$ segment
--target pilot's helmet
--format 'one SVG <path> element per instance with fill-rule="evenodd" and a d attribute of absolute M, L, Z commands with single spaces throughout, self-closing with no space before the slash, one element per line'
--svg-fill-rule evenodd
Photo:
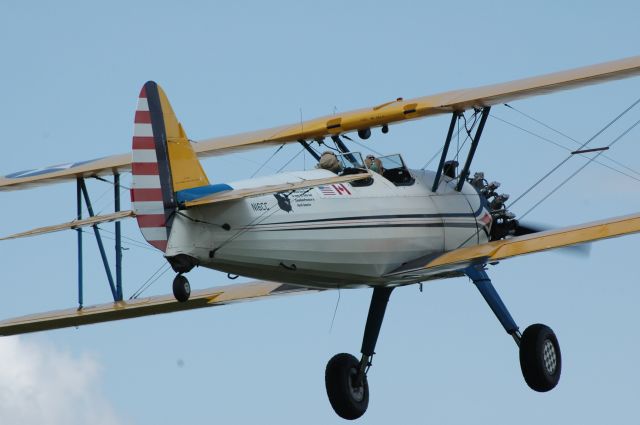
<path fill-rule="evenodd" d="M 319 168 L 326 169 L 333 172 L 338 173 L 342 168 L 339 161 L 337 157 L 333 152 L 329 151 L 325 151 L 321 156 L 317 166 Z"/>

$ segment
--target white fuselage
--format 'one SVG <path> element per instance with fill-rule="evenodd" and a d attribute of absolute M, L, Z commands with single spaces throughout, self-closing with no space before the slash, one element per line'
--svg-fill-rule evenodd
<path fill-rule="evenodd" d="M 407 186 L 397 186 L 373 172 L 373 183 L 367 186 L 346 183 L 298 190 L 288 196 L 273 194 L 208 205 L 182 211 L 174 219 L 166 257 L 184 254 L 196 259 L 199 265 L 229 273 L 314 287 L 349 287 L 393 283 L 393 279 L 385 275 L 413 260 L 435 256 L 446 251 L 488 241 L 488 226 L 479 220 L 488 214 L 477 191 L 466 182 L 461 192 L 454 191 L 456 181 L 443 176 L 436 194 L 431 191 L 435 172 L 421 170 L 410 170 L 416 182 Z M 335 176 L 331 171 L 316 169 L 230 183 L 234 189 L 238 189 L 283 183 L 296 178 L 313 179 Z M 223 224 L 230 225 L 230 230 L 223 230 Z"/>

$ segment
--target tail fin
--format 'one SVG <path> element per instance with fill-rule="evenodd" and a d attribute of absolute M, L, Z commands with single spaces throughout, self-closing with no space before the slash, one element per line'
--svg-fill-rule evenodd
<path fill-rule="evenodd" d="M 176 192 L 197 187 L 210 185 L 208 179 L 202 168 L 182 126 L 178 121 L 163 90 L 155 82 L 149 81 L 143 87 L 140 93 L 135 116 L 132 149 L 132 182 L 131 195 L 132 207 L 137 217 L 138 224 L 143 236 L 150 244 L 164 252 L 166 248 L 176 205 Z"/>

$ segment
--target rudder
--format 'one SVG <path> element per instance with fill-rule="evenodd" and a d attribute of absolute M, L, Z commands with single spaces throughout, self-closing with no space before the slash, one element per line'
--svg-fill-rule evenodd
<path fill-rule="evenodd" d="M 138 224 L 145 240 L 165 253 L 177 204 L 175 192 L 187 189 L 209 185 L 208 179 L 202 168 L 182 126 L 178 121 L 163 90 L 154 81 L 148 81 L 143 87 L 140 93 L 134 121 L 134 132 L 132 144 L 132 177 L 131 200 Z"/>

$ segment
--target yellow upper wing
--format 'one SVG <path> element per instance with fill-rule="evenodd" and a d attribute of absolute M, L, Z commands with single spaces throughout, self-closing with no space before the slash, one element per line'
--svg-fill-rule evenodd
<path fill-rule="evenodd" d="M 503 103 L 523 98 L 546 94 L 596 83 L 629 77 L 640 74 L 640 56 L 519 80 L 476 88 L 458 90 L 411 99 L 389 102 L 376 106 L 318 118 L 300 123 L 234 136 L 205 140 L 200 143 L 204 155 L 212 155 L 244 149 L 248 147 L 296 141 L 301 139 L 308 140 L 361 129 L 395 123 L 455 111 L 460 111 Z"/>
<path fill-rule="evenodd" d="M 454 111 L 463 111 L 470 108 L 494 105 L 527 97 L 541 95 L 605 81 L 630 77 L 640 74 L 640 55 L 630 58 L 504 83 L 469 89 L 458 90 L 406 100 L 398 100 L 370 107 L 274 128 L 205 140 L 194 144 L 194 150 L 199 157 L 217 155 L 246 149 L 312 139 L 388 124 L 396 123 Z M 20 189 L 31 186 L 96 175 L 105 175 L 130 170 L 131 154 L 124 154 L 94 160 L 14 173 L 0 178 L 0 190 Z"/>

